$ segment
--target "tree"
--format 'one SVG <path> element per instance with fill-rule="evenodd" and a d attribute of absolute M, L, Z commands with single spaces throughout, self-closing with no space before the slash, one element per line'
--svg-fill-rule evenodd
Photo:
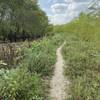
<path fill-rule="evenodd" d="M 21 39 L 25 40 L 26 39 L 31 39 L 40 37 L 45 35 L 46 29 L 48 25 L 48 19 L 45 13 L 41 10 L 37 4 L 37 1 L 35 0 L 0 0 L 0 37 L 3 37 L 5 41 L 5 39 L 7 39 L 11 41 L 15 41 Z"/>

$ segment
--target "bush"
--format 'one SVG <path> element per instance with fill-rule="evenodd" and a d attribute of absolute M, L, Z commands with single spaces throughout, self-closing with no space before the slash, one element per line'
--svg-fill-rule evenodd
<path fill-rule="evenodd" d="M 99 63 L 100 59 L 99 52 L 94 44 L 96 43 L 92 42 L 89 42 L 81 40 L 81 38 L 75 36 L 73 39 L 74 34 L 71 38 L 71 36 L 66 39 L 67 41 L 65 47 L 63 49 L 63 55 L 65 59 L 67 68 L 65 68 L 65 74 L 68 76 L 72 83 L 71 86 L 71 92 L 72 98 L 69 99 L 72 100 L 99 100 L 100 98 L 99 94 L 100 92 L 100 85 L 99 83 L 100 79 L 99 75 L 100 77 L 100 61 Z"/>
<path fill-rule="evenodd" d="M 17 68 L 19 69 L 13 69 L 9 71 L 10 70 L 0 70 L 0 98 L 4 100 L 32 100 L 34 98 L 39 97 L 40 99 L 41 87 L 41 83 L 42 85 L 41 81 L 42 82 L 38 75 L 32 74 L 30 74 L 27 70 L 22 68 Z"/>
<path fill-rule="evenodd" d="M 0 72 L 0 99 L 7 100 L 47 100 L 46 94 L 47 90 L 46 89 L 48 84 L 47 83 L 44 87 L 45 83 L 44 79 L 51 76 L 53 71 L 53 65 L 55 64 L 56 60 L 56 51 L 57 47 L 64 41 L 63 33 L 62 36 L 59 34 L 57 34 L 52 37 L 51 36 L 47 38 L 48 37 L 44 37 L 42 40 L 36 41 L 33 42 L 32 47 L 28 48 L 24 48 L 23 53 L 24 59 L 21 60 L 19 65 L 14 69 L 7 70 L 1 69 Z M 12 68 L 14 67 L 9 67 Z"/>
<path fill-rule="evenodd" d="M 36 42 L 33 42 L 32 49 L 27 52 L 28 56 L 26 56 L 27 60 L 24 61 L 27 62 L 29 70 L 32 72 L 39 74 L 42 76 L 50 76 L 53 70 L 53 65 L 55 64 L 56 60 L 56 50 L 59 45 L 64 41 L 64 38 L 59 34 L 56 35 L 51 38 L 52 37 L 48 38 L 42 38 L 44 39 Z"/>

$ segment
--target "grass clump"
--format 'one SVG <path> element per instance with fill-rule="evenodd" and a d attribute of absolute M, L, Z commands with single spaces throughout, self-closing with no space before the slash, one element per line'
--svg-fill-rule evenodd
<path fill-rule="evenodd" d="M 53 65 L 55 64 L 56 60 L 56 50 L 59 45 L 64 41 L 64 37 L 59 34 L 55 35 L 55 36 L 51 38 L 52 37 L 47 38 L 43 38 L 43 39 L 37 42 L 33 42 L 32 48 L 29 50 L 27 54 L 29 55 L 26 56 L 27 60 L 28 61 L 24 61 L 27 62 L 28 66 L 28 70 L 29 68 L 30 72 L 33 72 L 41 75 L 42 77 L 47 76 L 51 76 L 53 71 Z"/>
<path fill-rule="evenodd" d="M 64 25 L 61 25 L 55 26 L 54 31 L 60 33 L 62 32 L 66 34 L 65 36 L 66 38 L 66 43 L 65 47 L 64 47 L 62 52 L 66 63 L 67 68 L 65 68 L 65 72 L 66 76 L 68 76 L 71 81 L 70 90 L 70 92 L 72 96 L 69 100 L 100 100 L 100 63 L 100 45 L 99 47 L 100 41 L 100 27 L 99 29 L 100 23 L 100 17 L 98 17 L 87 15 L 82 13 L 80 16 L 71 22 Z"/>
<path fill-rule="evenodd" d="M 34 74 L 30 74 L 27 70 L 22 68 L 17 68 L 19 69 L 6 70 L 2 69 L 1 71 L 0 69 L 0 99 L 3 100 L 35 100 L 36 96 L 38 100 L 39 97 L 40 98 L 42 94 L 41 93 L 42 81 L 39 76 Z"/>
<path fill-rule="evenodd" d="M 67 41 L 65 47 L 64 46 L 62 53 L 63 51 L 63 56 L 64 56 L 67 68 L 65 68 L 65 74 L 69 77 L 70 81 L 71 79 L 70 92 L 72 96 L 69 100 L 99 100 L 100 98 L 99 94 L 100 92 L 100 76 L 99 78 L 100 74 L 100 53 L 94 44 L 96 43 L 92 42 L 84 41 L 82 39 L 73 35 L 74 36 L 68 36 L 66 40 Z"/>
<path fill-rule="evenodd" d="M 54 36 L 46 37 L 43 38 L 43 39 L 36 41 L 33 42 L 31 47 L 29 48 L 25 48 L 23 52 L 24 59 L 20 61 L 19 65 L 14 69 L 12 66 L 11 69 L 8 70 L 3 68 L 1 69 L 0 70 L 0 99 L 7 100 L 47 100 L 47 96 L 46 95 L 48 91 L 46 90 L 49 85 L 45 83 L 45 79 L 49 79 L 52 74 L 53 70 L 53 65 L 55 64 L 56 60 L 56 50 L 59 45 L 64 41 L 64 35 L 61 36 L 60 34 L 55 34 Z M 45 85 L 47 86 L 44 86 Z"/>

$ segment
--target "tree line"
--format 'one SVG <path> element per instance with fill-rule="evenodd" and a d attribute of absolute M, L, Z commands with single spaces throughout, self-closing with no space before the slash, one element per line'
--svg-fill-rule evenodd
<path fill-rule="evenodd" d="M 42 11 L 39 6 L 37 2 L 37 0 L 0 0 L 0 40 L 4 41 L 9 40 L 11 42 L 15 41 L 15 42 L 20 40 L 24 40 L 23 41 L 27 39 L 29 40 L 34 39 L 41 37 L 45 35 L 47 31 L 49 26 L 48 22 L 48 18 L 45 13 L 45 12 Z"/>

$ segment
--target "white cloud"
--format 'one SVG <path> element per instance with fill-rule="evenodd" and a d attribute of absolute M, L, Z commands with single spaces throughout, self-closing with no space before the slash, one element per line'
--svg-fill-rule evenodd
<path fill-rule="evenodd" d="M 75 17 L 77 17 L 80 13 L 81 12 L 85 11 L 86 10 L 88 6 L 87 7 L 88 1 L 91 1 L 89 0 L 65 0 L 65 2 L 63 3 L 59 3 L 59 2 L 52 5 L 51 8 L 52 11 L 54 15 L 53 15 L 50 17 L 51 23 L 56 24 L 64 24 L 70 21 Z"/>
<path fill-rule="evenodd" d="M 82 3 L 76 3 L 74 2 L 70 4 L 69 5 L 67 10 L 71 12 L 79 12 L 80 14 L 81 11 L 85 11 L 86 10 L 88 6 L 86 4 Z"/>
<path fill-rule="evenodd" d="M 74 2 L 74 0 L 65 0 L 66 3 L 70 3 Z"/>
<path fill-rule="evenodd" d="M 55 16 L 51 16 L 49 17 L 51 21 L 51 23 L 55 24 L 53 25 L 60 24 L 64 24 L 68 22 L 72 19 L 71 17 L 65 14 L 59 14 L 61 15 L 58 14 L 53 15 Z"/>
<path fill-rule="evenodd" d="M 68 3 L 75 2 L 79 3 L 82 2 L 80 3 L 89 2 L 93 0 L 66 0 L 64 1 Z"/>
<path fill-rule="evenodd" d="M 75 2 L 71 3 L 70 3 L 68 7 L 68 10 L 72 11 L 79 10 L 79 5 L 78 7 L 77 3 L 73 3 Z"/>
<path fill-rule="evenodd" d="M 68 6 L 67 4 L 63 3 L 57 3 L 53 5 L 52 4 L 51 8 L 54 14 L 56 13 L 57 15 L 57 13 L 60 14 L 65 13 Z"/>

